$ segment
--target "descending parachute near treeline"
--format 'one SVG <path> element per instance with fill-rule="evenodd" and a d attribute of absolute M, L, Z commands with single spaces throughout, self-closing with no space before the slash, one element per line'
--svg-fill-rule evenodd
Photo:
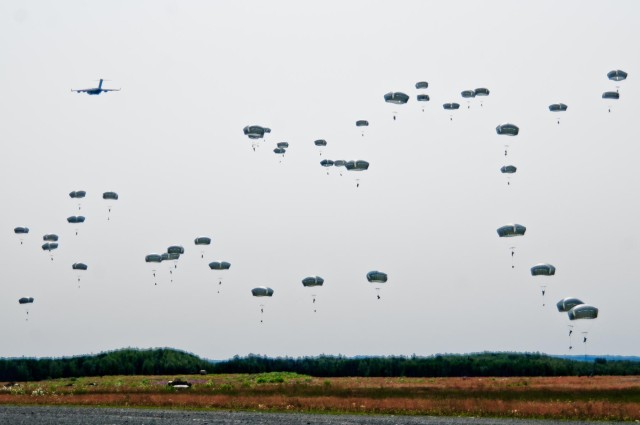
<path fill-rule="evenodd" d="M 470 99 L 472 99 L 476 97 L 476 93 L 475 90 L 465 90 L 461 92 L 461 96 L 468 101 L 467 102 L 468 109 L 470 109 Z"/>
<path fill-rule="evenodd" d="M 310 276 L 303 279 L 302 280 L 302 284 L 304 287 L 313 288 L 321 286 L 323 286 L 324 282 L 323 278 L 319 276 Z M 316 303 L 316 295 L 312 293 L 312 302 L 314 305 L 314 313 L 317 312 L 315 305 Z"/>
<path fill-rule="evenodd" d="M 201 258 L 204 258 L 205 247 L 210 245 L 212 241 L 213 240 L 209 237 L 205 236 L 200 236 L 195 238 L 194 242 L 196 246 L 200 246 L 201 248 Z"/>
<path fill-rule="evenodd" d="M 620 96 L 618 92 L 611 91 L 607 91 L 602 94 L 602 98 L 611 101 L 615 100 L 619 100 Z M 611 103 L 610 101 L 608 108 L 608 112 L 611 112 Z"/>
<path fill-rule="evenodd" d="M 558 312 L 563 312 L 567 313 L 576 306 L 584 304 L 584 302 L 577 298 L 573 297 L 566 297 L 557 302 L 556 307 L 557 305 Z M 574 326 L 570 324 L 568 325 L 569 329 L 568 333 L 569 343 L 569 351 L 573 348 L 572 342 L 572 338 L 573 330 Z"/>
<path fill-rule="evenodd" d="M 557 103 L 555 104 L 550 104 L 548 108 L 550 112 L 563 112 L 567 111 L 568 107 L 566 104 L 562 103 Z M 557 124 L 560 124 L 560 119 L 558 116 L 557 120 Z"/>
<path fill-rule="evenodd" d="M 588 335 L 591 329 L 592 321 L 598 317 L 599 313 L 599 309 L 591 305 L 585 304 L 584 303 L 575 306 L 567 312 L 570 321 L 573 323 L 577 330 L 582 336 L 585 349 L 585 357 L 587 348 Z"/>
<path fill-rule="evenodd" d="M 177 269 L 177 264 L 180 257 L 180 255 L 184 254 L 185 251 L 183 246 L 177 245 L 172 245 L 167 248 L 168 259 L 173 261 L 174 267 L 174 269 Z M 170 274 L 173 275 L 173 270 L 170 269 Z M 173 282 L 173 278 L 172 277 L 171 282 Z"/>
<path fill-rule="evenodd" d="M 18 235 L 21 246 L 23 243 L 23 236 L 29 233 L 29 228 L 27 227 L 16 227 L 15 229 L 14 227 L 14 232 L 17 236 Z"/>
<path fill-rule="evenodd" d="M 162 261 L 173 261 L 174 268 L 173 266 L 173 268 L 169 266 L 169 270 L 171 277 L 169 282 L 173 282 L 173 272 L 177 267 L 177 263 L 181 255 L 179 252 L 170 252 L 172 253 L 167 252 L 162 254 Z"/>
<path fill-rule="evenodd" d="M 487 88 L 477 88 L 474 90 L 476 98 L 477 97 L 480 97 L 480 106 L 483 107 L 483 98 L 489 96 L 490 92 Z"/>
<path fill-rule="evenodd" d="M 25 320 L 28 321 L 29 309 L 30 304 L 34 303 L 34 298 L 32 297 L 23 297 L 18 300 L 18 301 L 20 305 L 24 305 L 25 307 L 25 312 L 26 316 Z"/>
<path fill-rule="evenodd" d="M 517 171 L 517 167 L 513 165 L 506 165 L 500 168 L 501 173 L 506 175 L 507 177 L 507 184 L 510 185 L 510 177 L 511 175 L 516 173 Z"/>
<path fill-rule="evenodd" d="M 85 219 L 85 217 L 83 216 L 71 216 L 67 218 L 67 222 L 71 224 L 79 224 L 84 223 Z M 78 229 L 76 226 L 75 233 L 77 236 L 78 234 Z"/>
<path fill-rule="evenodd" d="M 112 207 L 112 201 L 116 201 L 119 197 L 117 193 L 115 192 L 110 191 L 108 192 L 104 192 L 103 195 L 103 199 L 109 201 L 108 206 L 108 214 L 107 219 L 110 220 L 110 214 Z"/>
<path fill-rule="evenodd" d="M 320 156 L 322 156 L 322 152 L 323 150 L 327 145 L 327 141 L 323 139 L 318 139 L 314 141 L 314 145 L 318 147 Z"/>
<path fill-rule="evenodd" d="M 509 238 L 519 236 L 523 236 L 526 231 L 526 227 L 522 225 L 518 224 L 507 224 L 497 229 L 497 232 L 500 238 Z M 512 264 L 512 268 L 514 268 L 513 258 L 515 254 L 516 246 L 511 246 L 509 247 L 511 254 Z"/>
<path fill-rule="evenodd" d="M 515 136 L 519 135 L 519 127 L 515 125 L 510 123 L 499 125 L 496 128 L 496 132 L 498 135 Z M 507 157 L 508 153 L 509 144 L 507 143 L 505 146 L 504 156 Z"/>
<path fill-rule="evenodd" d="M 159 264 L 163 261 L 163 257 L 161 254 L 153 253 L 145 256 L 145 262 L 147 263 L 151 263 L 154 268 L 152 270 L 153 275 L 154 279 L 154 285 L 157 285 L 157 281 L 156 276 L 157 269 L 155 268 L 155 264 Z"/>
<path fill-rule="evenodd" d="M 626 80 L 628 75 L 625 71 L 619 70 L 613 70 L 607 73 L 608 79 L 612 81 L 618 82 Z M 619 99 L 619 94 L 617 97 L 613 93 L 615 92 L 607 92 L 609 97 L 605 97 L 603 93 L 603 98 L 609 99 L 611 100 L 615 100 Z M 619 93 L 619 87 L 620 86 L 616 85 L 616 92 L 614 93 Z M 611 112 L 610 107 L 608 112 Z"/>
<path fill-rule="evenodd" d="M 78 200 L 78 210 L 81 210 L 81 199 L 85 198 L 86 194 L 86 191 L 80 190 L 78 191 L 73 191 L 69 193 L 70 198 Z"/>
<path fill-rule="evenodd" d="M 368 170 L 369 166 L 369 162 L 362 160 L 356 160 L 354 161 L 348 161 L 345 163 L 345 167 L 347 171 L 352 171 L 359 172 Z M 360 184 L 360 179 L 356 177 L 356 182 L 358 188 Z"/>
<path fill-rule="evenodd" d="M 53 261 L 53 253 L 52 251 L 58 248 L 58 244 L 57 242 L 59 238 L 56 234 L 45 234 L 42 239 L 46 242 L 41 247 L 44 251 L 48 251 L 50 255 L 51 261 Z"/>
<path fill-rule="evenodd" d="M 417 97 L 417 101 L 422 103 L 422 112 L 424 112 L 424 103 L 428 102 L 430 99 L 429 95 L 425 94 L 418 94 Z"/>
<path fill-rule="evenodd" d="M 88 270 L 88 266 L 83 263 L 80 262 L 72 264 L 72 269 L 77 271 L 77 276 L 78 288 L 80 287 L 81 273 L 82 271 L 86 271 Z"/>
<path fill-rule="evenodd" d="M 263 286 L 261 287 L 257 287 L 252 289 L 251 292 L 254 297 L 257 297 L 261 299 L 263 298 L 267 299 L 273 296 L 274 292 L 274 290 L 273 289 L 268 287 Z M 260 307 L 261 317 L 264 313 L 264 304 L 261 303 L 259 306 Z M 260 322 L 262 323 L 263 321 L 262 316 Z"/>
<path fill-rule="evenodd" d="M 450 120 L 451 122 L 453 118 L 453 116 L 451 112 L 460 108 L 460 106 L 458 103 L 452 102 L 454 103 L 447 103 L 443 104 L 443 109 L 450 111 L 450 116 L 449 114 Z"/>
<path fill-rule="evenodd" d="M 408 95 L 404 93 L 400 92 L 390 92 L 384 95 L 384 101 L 391 104 L 396 105 L 403 105 L 407 103 L 410 99 Z M 394 110 L 393 113 L 393 119 L 396 120 L 398 112 Z"/>
<path fill-rule="evenodd" d="M 215 261 L 209 263 L 209 267 L 211 270 L 215 270 L 220 271 L 229 270 L 231 265 L 229 262 L 223 261 Z M 221 274 L 218 278 L 218 294 L 220 291 L 220 287 L 222 284 L 223 278 Z"/>
<path fill-rule="evenodd" d="M 381 299 L 380 292 L 380 284 L 387 283 L 388 277 L 386 273 L 375 270 L 367 273 L 366 277 L 368 282 L 376 284 L 377 299 L 379 300 Z"/>
<path fill-rule="evenodd" d="M 365 132 L 365 128 L 369 126 L 369 122 L 366 120 L 357 120 L 356 123 L 356 127 L 361 128 L 361 134 L 364 138 Z"/>
<path fill-rule="evenodd" d="M 252 141 L 252 148 L 254 152 L 259 145 L 259 140 L 264 138 L 266 133 L 267 134 L 271 132 L 271 128 L 264 127 L 257 125 L 244 126 L 243 130 L 244 134 Z"/>
<path fill-rule="evenodd" d="M 533 266 L 530 270 L 532 276 L 554 276 L 556 269 L 553 265 L 546 263 L 540 263 Z M 541 290 L 543 301 L 543 306 L 545 306 L 544 298 L 546 290 L 546 285 L 541 285 Z"/>
<path fill-rule="evenodd" d="M 326 169 L 327 170 L 326 174 L 328 175 L 330 174 L 329 169 L 330 167 L 334 166 L 334 162 L 333 160 L 325 159 L 321 161 L 320 160 L 320 165 Z"/>
<path fill-rule="evenodd" d="M 277 143 L 277 146 L 273 151 L 275 154 L 284 156 L 286 152 L 286 148 L 287 150 L 289 146 L 289 143 L 287 142 L 281 142 Z M 282 162 L 282 160 L 279 161 Z"/>

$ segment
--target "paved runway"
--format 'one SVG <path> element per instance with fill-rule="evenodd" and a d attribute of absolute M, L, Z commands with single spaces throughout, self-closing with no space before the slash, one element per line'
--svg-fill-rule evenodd
<path fill-rule="evenodd" d="M 0 406 L 0 425 L 163 425 L 230 425 L 249 424 L 272 425 L 440 425 L 468 425 L 472 424 L 489 425 L 551 425 L 555 424 L 570 425 L 603 425 L 597 422 L 530 420 L 482 418 L 437 417 L 427 416 L 393 416 L 389 415 L 371 416 L 341 415 L 326 415 L 246 412 L 168 410 L 151 409 L 75 407 L 35 406 Z M 623 424 L 623 422 L 608 422 L 608 424 Z"/>

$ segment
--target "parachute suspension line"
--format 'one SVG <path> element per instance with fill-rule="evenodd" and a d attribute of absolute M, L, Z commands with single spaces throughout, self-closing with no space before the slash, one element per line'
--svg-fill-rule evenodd
<path fill-rule="evenodd" d="M 542 301 L 542 306 L 545 307 L 545 298 L 546 287 L 545 285 L 541 285 Z"/>
<path fill-rule="evenodd" d="M 377 300 L 381 300 L 380 292 L 380 288 L 378 287 L 379 288 L 375 288 L 377 293 L 376 295 L 377 299 Z"/>
<path fill-rule="evenodd" d="M 569 334 L 568 332 L 569 340 L 569 350 L 572 350 L 573 346 L 572 345 L 572 341 L 573 325 L 568 325 L 569 327 Z"/>
<path fill-rule="evenodd" d="M 513 270 L 515 267 L 514 263 L 515 247 L 511 246 L 513 247 L 508 248 L 511 250 L 511 266 Z"/>
<path fill-rule="evenodd" d="M 260 323 L 263 323 L 263 317 L 262 319 L 264 312 L 264 305 L 262 304 L 260 304 L 261 318 Z"/>
<path fill-rule="evenodd" d="M 588 332 L 586 331 L 582 331 L 584 332 L 581 332 L 583 337 L 584 351 L 584 356 L 585 362 L 587 359 L 587 348 Z"/>

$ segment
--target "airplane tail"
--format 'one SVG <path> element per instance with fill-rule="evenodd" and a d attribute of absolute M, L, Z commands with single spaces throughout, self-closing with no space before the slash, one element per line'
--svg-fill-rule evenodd
<path fill-rule="evenodd" d="M 101 89 L 103 81 L 103 79 L 101 79 L 99 80 L 99 84 L 98 88 Z"/>

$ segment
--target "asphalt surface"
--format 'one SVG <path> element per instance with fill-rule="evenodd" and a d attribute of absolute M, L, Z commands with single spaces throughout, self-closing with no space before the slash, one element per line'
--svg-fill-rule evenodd
<path fill-rule="evenodd" d="M 247 412 L 206 411 L 162 410 L 79 407 L 29 406 L 0 406 L 0 425 L 133 425 L 226 425 L 249 424 L 274 425 L 442 425 L 467 425 L 471 424 L 494 425 L 551 425 L 555 424 L 570 425 L 602 425 L 602 422 L 558 421 L 544 420 L 442 417 L 422 416 L 398 416 L 384 415 L 366 416 L 344 415 L 325 415 Z M 623 422 L 606 422 L 610 424 L 623 424 Z"/>

